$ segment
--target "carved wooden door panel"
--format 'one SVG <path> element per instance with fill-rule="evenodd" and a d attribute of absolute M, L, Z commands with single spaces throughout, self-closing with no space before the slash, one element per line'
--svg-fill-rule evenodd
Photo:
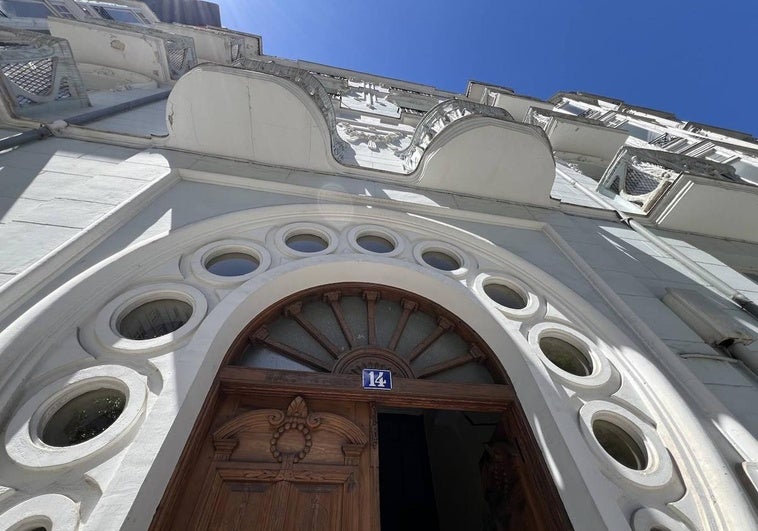
<path fill-rule="evenodd" d="M 369 404 L 310 400 L 298 396 L 291 400 L 269 399 L 226 398 L 218 409 L 218 421 L 212 427 L 170 524 L 171 529 L 291 531 L 352 531 L 377 529 L 375 511 L 377 501 L 372 488 L 376 470 L 372 465 L 372 450 L 369 441 L 372 420 Z"/>

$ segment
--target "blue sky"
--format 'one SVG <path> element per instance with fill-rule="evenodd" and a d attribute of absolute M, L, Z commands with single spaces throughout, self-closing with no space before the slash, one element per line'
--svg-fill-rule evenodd
<path fill-rule="evenodd" d="M 632 104 L 673 112 L 680 118 L 758 134 L 758 57 L 755 51 L 758 32 L 758 0 L 636 0 L 630 3 L 616 0 L 591 0 L 576 2 L 550 0 L 469 2 L 390 0 L 380 1 L 215 0 L 220 6 L 224 26 L 261 35 L 265 54 L 312 61 L 422 83 L 462 93 L 469 78 L 510 87 L 523 94 L 546 98 L 561 90 L 590 92 L 618 98 Z"/>

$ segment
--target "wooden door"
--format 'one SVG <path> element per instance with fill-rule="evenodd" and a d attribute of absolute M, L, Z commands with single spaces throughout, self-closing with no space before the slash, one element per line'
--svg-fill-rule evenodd
<path fill-rule="evenodd" d="M 378 529 L 374 508 L 377 502 L 373 487 L 376 471 L 372 464 L 372 446 L 369 442 L 372 422 L 370 405 L 365 403 L 311 400 L 298 395 L 293 399 L 227 396 L 217 408 L 217 420 L 208 431 L 194 466 L 185 481 L 173 515 L 153 528 L 183 530 L 190 529 L 201 530 L 322 531 Z"/>

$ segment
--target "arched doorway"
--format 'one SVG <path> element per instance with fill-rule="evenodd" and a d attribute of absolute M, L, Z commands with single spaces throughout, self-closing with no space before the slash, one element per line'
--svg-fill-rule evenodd
<path fill-rule="evenodd" d="M 236 529 L 305 530 L 454 529 L 453 519 L 467 521 L 466 529 L 570 529 L 568 517 L 505 372 L 492 351 L 470 327 L 441 306 L 410 292 L 375 284 L 332 284 L 302 291 L 280 301 L 257 316 L 236 339 L 225 358 L 154 519 L 152 529 Z M 451 425 L 463 425 L 464 439 L 452 439 L 436 423 L 441 417 Z M 372 370 L 392 378 L 392 389 L 383 381 L 376 385 Z"/>

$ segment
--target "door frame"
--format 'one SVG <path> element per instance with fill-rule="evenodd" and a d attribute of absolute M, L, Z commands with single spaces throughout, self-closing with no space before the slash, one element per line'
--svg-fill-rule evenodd
<path fill-rule="evenodd" d="M 190 473 L 204 441 L 209 435 L 218 404 L 225 396 L 257 396 L 288 397 L 301 396 L 321 400 L 343 400 L 369 402 L 374 412 L 379 407 L 389 407 L 503 413 L 511 439 L 509 443 L 509 457 L 513 459 L 516 478 L 524 487 L 525 496 L 540 529 L 558 530 L 573 529 L 544 458 L 512 387 L 507 384 L 467 384 L 438 382 L 400 378 L 393 379 L 393 390 L 363 390 L 361 375 L 318 373 L 261 369 L 233 366 L 222 366 L 208 395 L 153 518 L 150 530 L 166 529 L 182 493 L 184 482 Z M 379 531 L 377 520 L 374 531 Z"/>

